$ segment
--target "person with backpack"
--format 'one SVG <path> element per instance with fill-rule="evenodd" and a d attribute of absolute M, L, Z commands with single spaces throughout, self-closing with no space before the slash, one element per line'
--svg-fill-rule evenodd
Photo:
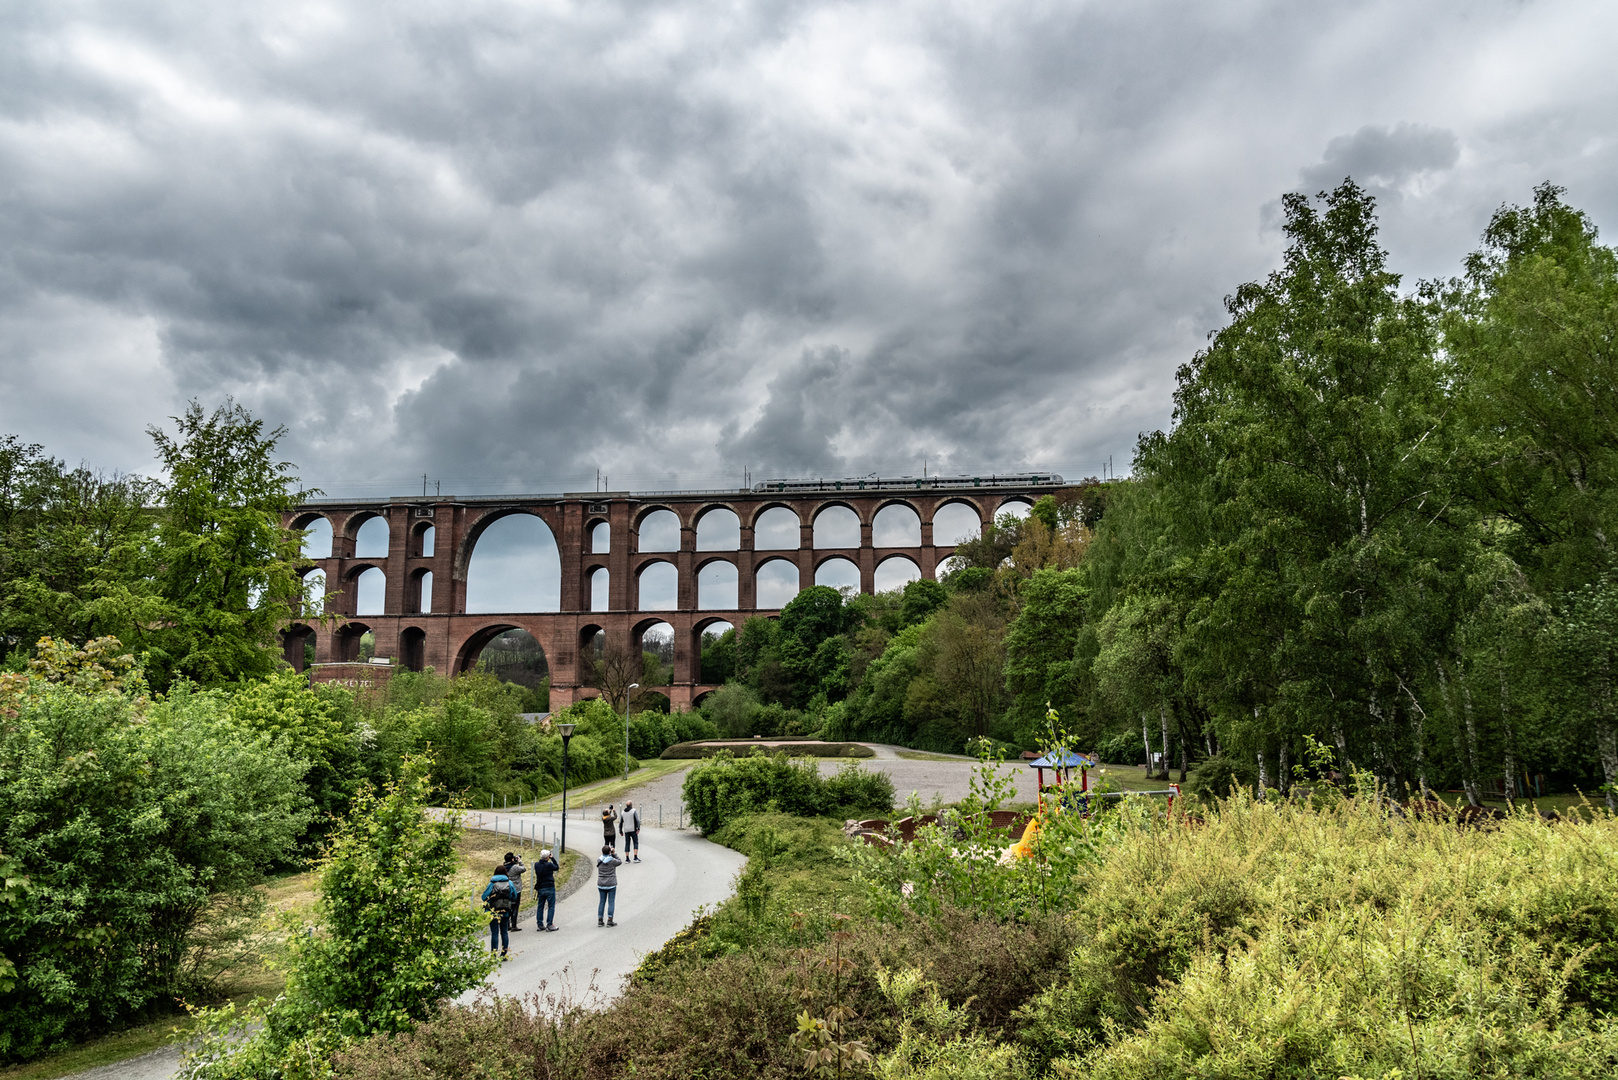
<path fill-rule="evenodd" d="M 485 910 L 491 913 L 490 932 L 490 952 L 498 951 L 502 961 L 509 957 L 509 931 L 516 911 L 516 895 L 509 878 L 498 869 L 481 896 Z"/>
<path fill-rule="evenodd" d="M 505 856 L 504 870 L 512 884 L 515 895 L 515 903 L 512 910 L 511 923 L 511 931 L 515 932 L 520 930 L 519 916 L 523 889 L 523 878 L 528 869 L 519 856 L 511 852 L 507 852 Z"/>
<path fill-rule="evenodd" d="M 548 931 L 555 931 L 556 885 L 555 875 L 559 869 L 559 863 L 550 849 L 544 849 L 534 867 L 536 896 L 537 929 Z"/>
<path fill-rule="evenodd" d="M 640 811 L 635 809 L 632 801 L 627 801 L 620 817 L 619 825 L 624 843 L 624 861 L 641 862 L 638 855 L 639 845 L 638 837 L 641 824 Z M 635 853 L 634 858 L 629 858 L 632 849 Z"/>
<path fill-rule="evenodd" d="M 614 853 L 611 845 L 604 844 L 597 864 L 599 897 L 598 904 L 598 926 L 615 926 L 614 917 L 617 882 L 616 871 L 621 861 Z M 607 918 L 601 918 L 604 912 Z"/>
<path fill-rule="evenodd" d="M 609 805 L 602 813 L 602 821 L 604 832 L 604 844 L 615 849 L 617 837 L 616 833 L 619 816 L 613 806 Z"/>

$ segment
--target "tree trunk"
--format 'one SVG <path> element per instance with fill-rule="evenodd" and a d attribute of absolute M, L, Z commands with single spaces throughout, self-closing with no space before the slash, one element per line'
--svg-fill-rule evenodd
<path fill-rule="evenodd" d="M 1456 716 L 1447 669 L 1442 659 L 1434 659 L 1442 698 L 1446 713 L 1450 720 L 1457 760 L 1461 767 L 1463 787 L 1469 805 L 1476 807 L 1481 804 L 1480 794 L 1477 783 L 1475 741 L 1472 730 L 1469 701 L 1464 725 Z M 1463 744 L 1463 730 L 1466 737 Z"/>
<path fill-rule="evenodd" d="M 1606 791 L 1606 805 L 1610 811 L 1618 811 L 1618 731 L 1610 720 L 1604 718 L 1596 720 L 1595 727 L 1597 747 L 1604 775 Z"/>
<path fill-rule="evenodd" d="M 1163 750 L 1161 775 L 1156 778 L 1166 781 L 1170 781 L 1170 760 L 1169 756 L 1170 734 L 1166 703 L 1160 703 L 1159 707 Z"/>
<path fill-rule="evenodd" d="M 1516 796 L 1516 784 L 1518 772 L 1518 764 L 1515 753 L 1515 742 L 1514 727 L 1510 718 L 1510 701 L 1506 672 L 1504 639 L 1499 639 L 1497 646 L 1499 704 L 1504 740 L 1504 761 L 1505 796 L 1508 808 L 1514 807 Z"/>
<path fill-rule="evenodd" d="M 1412 733 L 1420 797 L 1426 801 L 1430 796 L 1425 759 L 1425 711 L 1409 686 L 1401 677 L 1398 682 L 1410 701 L 1412 720 Z"/>
<path fill-rule="evenodd" d="M 1283 796 L 1289 791 L 1290 785 L 1289 760 L 1289 742 L 1283 738 L 1278 751 L 1278 790 Z"/>
<path fill-rule="evenodd" d="M 1148 713 L 1144 711 L 1141 714 L 1143 740 L 1146 753 L 1146 773 L 1149 778 L 1152 771 L 1152 750 L 1148 722 Z"/>
<path fill-rule="evenodd" d="M 1264 751 L 1260 749 L 1257 753 L 1259 798 L 1262 802 L 1267 796 L 1268 783 L 1267 760 Z"/>

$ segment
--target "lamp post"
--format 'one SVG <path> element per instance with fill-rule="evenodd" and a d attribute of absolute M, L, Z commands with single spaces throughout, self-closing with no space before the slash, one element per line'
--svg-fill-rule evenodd
<path fill-rule="evenodd" d="M 633 691 L 639 688 L 639 683 L 632 683 L 626 690 L 625 725 L 624 756 L 624 770 L 623 779 L 627 782 L 629 769 L 629 729 L 630 711 Z"/>
<path fill-rule="evenodd" d="M 558 723 L 557 728 L 564 745 L 564 753 L 562 775 L 562 822 L 559 854 L 566 854 L 567 794 L 568 766 L 568 749 L 570 740 L 574 733 L 576 725 L 572 723 Z"/>

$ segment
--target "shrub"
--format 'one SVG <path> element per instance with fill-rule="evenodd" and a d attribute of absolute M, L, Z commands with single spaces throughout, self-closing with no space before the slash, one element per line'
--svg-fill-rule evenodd
<path fill-rule="evenodd" d="M 16 679 L 0 734 L 0 847 L 12 863 L 6 877 L 27 877 L 28 889 L 0 907 L 0 941 L 16 972 L 14 984 L 0 991 L 0 1059 L 28 1058 L 76 1036 L 119 1023 L 150 1007 L 170 1007 L 175 996 L 187 992 L 185 963 L 194 927 L 217 895 L 245 893 L 293 843 L 310 816 L 300 781 L 304 768 L 262 734 L 238 728 L 227 716 L 228 697 L 219 692 L 197 692 L 178 682 L 167 701 L 153 703 L 110 689 Z"/>
<path fill-rule="evenodd" d="M 452 1007 L 405 1035 L 373 1037 L 340 1055 L 337 1071 L 342 1080 L 459 1080 L 491 1076 L 607 1080 L 630 1075 L 646 1080 L 741 1076 L 772 1080 L 801 1080 L 803 1056 L 787 1043 L 803 1009 L 823 1017 L 835 1002 L 829 968 L 834 955 L 823 932 L 790 945 L 765 946 L 701 961 L 693 948 L 682 949 L 650 980 L 635 980 L 607 1010 L 584 1012 L 554 999 L 522 1009 L 508 999 Z M 1056 917 L 1008 926 L 952 909 L 939 920 L 913 920 L 899 927 L 859 919 L 843 923 L 850 936 L 839 945 L 844 962 L 837 999 L 855 1011 L 846 1032 L 880 1055 L 904 1047 L 907 1060 L 893 1064 L 895 1076 L 925 1077 L 924 1037 L 938 1033 L 913 1012 L 914 1036 L 905 1044 L 900 1023 L 906 1015 L 881 988 L 880 971 L 923 970 L 940 1000 L 953 1006 L 946 1037 L 956 1041 L 937 1056 L 942 1064 L 959 1060 L 963 1042 L 977 1047 L 1010 1034 L 1016 1011 L 1057 978 L 1074 940 L 1071 928 Z M 989 1060 L 1009 1065 L 1016 1052 L 1001 1048 Z"/>
<path fill-rule="evenodd" d="M 765 754 L 761 750 L 742 758 L 723 751 L 690 770 L 683 784 L 683 796 L 694 824 L 705 834 L 712 833 L 734 817 L 770 809 L 806 817 L 829 815 L 859 816 L 890 811 L 894 794 L 891 780 L 883 773 L 865 773 L 850 761 L 834 778 L 823 778 L 814 762 L 789 760 L 785 753 Z"/>
<path fill-rule="evenodd" d="M 790 743 L 783 747 L 770 748 L 795 757 L 862 759 L 875 757 L 875 753 L 870 747 L 857 743 L 805 741 Z M 659 756 L 666 760 L 683 760 L 709 758 L 723 751 L 733 753 L 740 750 L 763 749 L 744 742 L 730 743 L 704 741 L 702 742 L 677 743 L 664 750 Z"/>
<path fill-rule="evenodd" d="M 326 1074 L 329 1057 L 351 1040 L 377 1032 L 398 1032 L 429 1016 L 439 1003 L 478 984 L 495 963 L 480 942 L 486 917 L 447 887 L 458 865 L 459 822 L 427 818 L 430 758 L 406 759 L 399 780 L 379 796 L 362 790 L 349 820 L 334 832 L 319 875 L 318 926 L 308 933 L 293 935 L 287 988 L 267 1009 L 234 1007 L 202 1012 L 201 1034 L 186 1061 L 184 1074 L 193 1080 L 253 1080 Z"/>
<path fill-rule="evenodd" d="M 1618 819 L 1547 824 L 1523 813 L 1493 832 L 1461 830 L 1446 822 L 1393 819 L 1375 797 L 1311 807 L 1243 796 L 1224 801 L 1197 827 L 1137 812 L 1115 815 L 1121 830 L 1072 906 L 1082 943 L 1070 963 L 1071 980 L 1030 1008 L 1028 1035 L 1044 1057 L 1070 1057 L 1073 1069 L 1110 1077 L 1382 1075 L 1603 1075 L 1611 1070 L 1618 1041 L 1610 1022 L 1589 1019 L 1613 1011 L 1618 947 Z M 1568 1056 L 1547 1073 L 1559 1044 Z"/>

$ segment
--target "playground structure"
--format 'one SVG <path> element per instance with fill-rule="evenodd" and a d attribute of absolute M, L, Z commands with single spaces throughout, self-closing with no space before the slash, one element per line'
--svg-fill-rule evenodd
<path fill-rule="evenodd" d="M 1098 766 L 1097 756 L 1055 750 L 1029 762 L 1029 766 L 1037 771 L 1036 789 L 1038 794 L 1037 809 L 1032 813 L 998 810 L 988 813 L 990 830 L 1005 831 L 1012 842 L 1000 855 L 1000 862 L 1032 857 L 1041 825 L 1057 814 L 1072 811 L 1086 818 L 1095 810 L 1091 800 L 1138 795 L 1168 797 L 1167 809 L 1170 814 L 1181 793 L 1180 784 L 1171 783 L 1164 789 L 1141 791 L 1092 791 L 1088 772 Z M 918 828 L 941 823 L 940 814 L 929 814 L 918 817 L 907 817 L 892 823 L 884 819 L 849 821 L 844 827 L 844 834 L 874 846 L 887 847 L 913 842 Z M 1047 784 L 1044 773 L 1051 770 L 1052 780 Z M 942 824 L 950 824 L 945 810 Z"/>

